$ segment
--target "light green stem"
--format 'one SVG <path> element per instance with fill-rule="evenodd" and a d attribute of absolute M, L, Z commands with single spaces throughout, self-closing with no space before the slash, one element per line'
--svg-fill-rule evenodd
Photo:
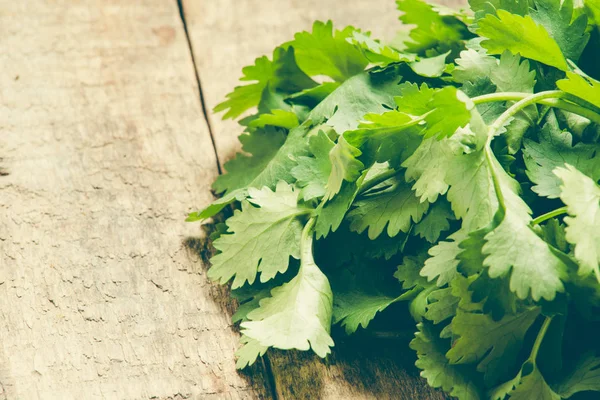
<path fill-rule="evenodd" d="M 542 343 L 546 333 L 551 323 L 553 317 L 546 317 L 542 325 L 534 343 L 532 350 L 530 354 L 529 361 L 535 364 L 536 362 L 537 356 Z"/>
<path fill-rule="evenodd" d="M 567 213 L 567 208 L 566 206 L 554 210 L 539 216 L 532 220 L 531 223 L 532 226 L 538 225 L 543 222 L 547 220 L 563 214 Z"/>
<path fill-rule="evenodd" d="M 538 99 L 532 103 L 539 104 L 561 109 L 584 117 L 600 125 L 600 108 L 588 102 L 577 97 L 561 91 L 548 91 L 540 93 L 554 93 L 554 95 Z M 480 104 L 498 101 L 520 101 L 532 97 L 530 93 L 512 92 L 502 92 L 500 93 L 493 93 L 475 97 L 471 100 L 476 104 Z"/>

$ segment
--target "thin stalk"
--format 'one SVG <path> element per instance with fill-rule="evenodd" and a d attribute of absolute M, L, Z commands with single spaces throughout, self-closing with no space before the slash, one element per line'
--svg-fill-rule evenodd
<path fill-rule="evenodd" d="M 600 124 L 600 108 L 588 102 L 577 97 L 561 91 L 549 91 L 541 93 L 554 93 L 555 95 L 548 98 L 537 99 L 534 103 L 561 109 L 577 114 L 589 119 L 595 123 Z M 501 101 L 520 101 L 531 97 L 532 95 L 528 93 L 514 92 L 502 92 L 483 95 L 475 97 L 472 100 L 476 105 L 490 102 Z"/>
<path fill-rule="evenodd" d="M 538 353 L 546 333 L 551 323 L 553 317 L 546 317 L 535 340 L 532 350 L 530 354 L 529 361 L 535 364 Z"/>
<path fill-rule="evenodd" d="M 513 116 L 523 109 L 529 106 L 537 103 L 542 100 L 553 98 L 559 98 L 564 96 L 564 92 L 553 90 L 555 91 L 546 91 L 531 95 L 518 101 L 506 110 L 490 127 L 490 131 L 491 137 L 495 136 L 498 130 L 504 126 Z"/>
<path fill-rule="evenodd" d="M 395 176 L 398 172 L 394 170 L 389 170 L 377 175 L 363 183 L 360 188 L 358 194 L 361 194 L 371 189 L 381 183 Z"/>
<path fill-rule="evenodd" d="M 547 220 L 563 214 L 567 213 L 567 208 L 566 206 L 554 210 L 539 216 L 532 220 L 531 223 L 532 226 L 538 225 L 543 222 Z"/>

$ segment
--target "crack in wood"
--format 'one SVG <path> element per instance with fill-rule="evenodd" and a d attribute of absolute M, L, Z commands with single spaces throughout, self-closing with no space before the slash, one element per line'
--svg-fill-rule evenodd
<path fill-rule="evenodd" d="M 202 90 L 202 86 L 198 67 L 195 59 L 192 42 L 189 33 L 182 0 L 176 0 L 180 17 L 185 34 L 190 56 L 194 70 L 195 78 L 196 80 L 201 107 L 209 132 L 216 159 L 216 163 L 219 174 L 222 174 L 221 164 L 215 141 L 214 134 L 211 124 L 204 96 Z"/>

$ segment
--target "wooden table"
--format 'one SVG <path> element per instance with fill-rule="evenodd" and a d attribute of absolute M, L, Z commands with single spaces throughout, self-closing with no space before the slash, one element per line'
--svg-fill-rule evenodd
<path fill-rule="evenodd" d="M 182 222 L 188 212 L 207 205 L 213 198 L 209 188 L 224 163 L 238 148 L 239 127 L 210 111 L 236 83 L 241 68 L 300 30 L 309 29 L 314 19 L 333 19 L 337 26 L 352 24 L 372 30 L 376 36 L 390 38 L 399 26 L 393 0 L 164 0 L 0 0 L 0 266 L 0 399 L 408 399 L 440 399 L 444 397 L 428 388 L 415 372 L 385 357 L 356 352 L 348 345 L 323 362 L 308 354 L 273 352 L 247 374 L 236 373 L 233 355 L 239 340 L 229 318 L 225 291 L 206 279 L 206 261 L 184 243 L 188 237 L 201 237 L 200 225 Z M 411 361 L 410 351 L 401 347 L 397 351 Z"/>

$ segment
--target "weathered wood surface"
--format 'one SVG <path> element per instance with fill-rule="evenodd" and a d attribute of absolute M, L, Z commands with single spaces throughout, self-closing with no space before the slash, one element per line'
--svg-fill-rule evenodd
<path fill-rule="evenodd" d="M 198 226 L 182 222 L 187 212 L 212 200 L 208 187 L 217 174 L 216 161 L 207 126 L 202 114 L 192 61 L 176 2 L 161 0 L 18 1 L 0 0 L 0 169 L 0 383 L 0 399 L 255 399 L 267 396 L 259 373 L 254 383 L 235 373 L 233 356 L 238 342 L 227 315 L 214 297 L 218 290 L 207 281 L 201 261 L 181 244 L 187 235 L 198 235 Z"/>
<path fill-rule="evenodd" d="M 380 342 L 358 351 L 353 340 L 338 340 L 334 356 L 323 362 L 309 353 L 271 352 L 265 371 L 260 364 L 246 377 L 235 372 L 233 356 L 238 338 L 228 317 L 222 289 L 207 281 L 203 260 L 183 244 L 186 238 L 201 236 L 199 226 L 182 222 L 187 212 L 207 204 L 212 198 L 209 188 L 217 173 L 217 157 L 222 163 L 237 150 L 238 126 L 209 115 L 217 150 L 216 154 L 202 110 L 192 59 L 176 0 L 37 0 L 0 2 L 0 185 L 0 399 L 290 399 L 439 399 L 443 396 L 427 387 L 410 367 L 414 359 L 403 343 L 388 342 L 382 352 Z M 207 108 L 212 109 L 237 82 L 241 68 L 302 29 L 309 29 L 314 19 L 333 19 L 337 26 L 351 24 L 372 30 L 379 37 L 390 38 L 399 26 L 393 0 L 183 0 L 183 4 Z"/>
<path fill-rule="evenodd" d="M 391 39 L 401 26 L 398 20 L 399 13 L 393 0 L 352 0 L 348 1 L 330 0 L 218 0 L 183 0 L 185 15 L 211 126 L 219 160 L 222 164 L 240 148 L 237 139 L 241 129 L 231 120 L 225 121 L 210 112 L 238 82 L 242 67 L 253 63 L 254 59 L 264 54 L 270 55 L 275 46 L 292 38 L 295 32 L 310 29 L 314 20 L 333 20 L 336 27 L 351 25 L 372 31 L 375 38 Z M 282 399 L 389 399 L 412 400 L 445 398 L 442 394 L 429 388 L 411 367 L 414 360 L 406 342 L 394 343 L 378 343 L 386 349 L 375 354 L 364 351 L 357 353 L 351 343 L 343 347 L 338 343 L 333 355 L 325 362 L 307 353 L 271 352 L 269 358 L 277 394 Z M 445 3 L 457 4 L 457 0 L 450 0 Z"/>

